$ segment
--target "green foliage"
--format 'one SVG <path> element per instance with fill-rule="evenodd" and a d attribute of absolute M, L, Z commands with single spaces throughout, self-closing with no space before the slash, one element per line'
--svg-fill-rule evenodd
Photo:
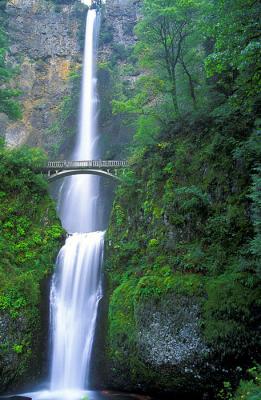
<path fill-rule="evenodd" d="M 205 60 L 208 77 L 217 74 L 221 77 L 219 84 L 222 89 L 230 94 L 229 103 L 234 107 L 239 107 L 242 112 L 249 112 L 254 107 L 259 95 L 258 90 L 260 83 L 260 73 L 259 69 L 260 51 L 261 48 L 259 40 L 260 34 L 259 30 L 258 15 L 260 15 L 260 5 L 257 1 L 247 0 L 224 0 L 226 1 L 211 2 L 208 6 L 208 13 L 205 18 L 206 24 L 206 32 L 215 39 L 215 43 L 213 51 Z"/>
<path fill-rule="evenodd" d="M 8 64 L 6 60 L 6 56 L 8 51 L 8 42 L 6 34 L 2 27 L 0 30 L 0 112 L 7 114 L 11 120 L 21 119 L 22 115 L 20 104 L 14 99 L 21 94 L 17 89 L 8 87 L 8 84 L 11 78 L 14 76 L 15 72 Z M 2 11 L 0 9 L 0 16 L 2 15 Z"/>
<path fill-rule="evenodd" d="M 230 382 L 225 381 L 223 384 L 224 387 L 219 392 L 217 396 L 217 399 L 220 400 L 228 400 L 233 398 L 232 392 L 232 388 Z"/>
<path fill-rule="evenodd" d="M 123 61 L 127 59 L 128 55 L 130 54 L 130 50 L 123 45 L 124 44 L 118 43 L 113 43 L 113 57 L 112 62 L 115 63 L 119 61 Z"/>
<path fill-rule="evenodd" d="M 163 302 L 181 296 L 196 299 L 201 308 L 200 328 L 202 336 L 213 354 L 218 365 L 228 369 L 231 377 L 231 387 L 222 388 L 218 398 L 232 397 L 234 384 L 238 376 L 236 366 L 250 363 L 258 343 L 258 318 L 260 277 L 258 273 L 260 266 L 260 249 L 258 241 L 260 209 L 259 169 L 260 149 L 254 127 L 256 123 L 255 115 L 239 119 L 230 115 L 226 118 L 202 118 L 174 124 L 170 121 L 167 128 L 159 124 L 160 131 L 151 142 L 134 139 L 130 157 L 131 168 L 126 173 L 128 178 L 118 187 L 107 240 L 111 245 L 107 246 L 106 269 L 110 282 L 111 299 L 110 308 L 109 325 L 114 321 L 108 344 L 109 353 L 113 345 L 114 350 L 110 355 L 113 365 L 121 365 L 123 371 L 128 370 L 123 356 L 134 350 L 137 342 L 135 329 L 124 333 L 124 343 L 115 341 L 121 326 L 117 307 L 121 308 L 119 291 L 132 282 L 125 293 L 127 314 L 123 316 L 135 324 L 135 307 L 150 302 Z M 138 364 L 142 357 L 136 357 L 134 364 L 137 374 L 143 374 L 144 368 Z M 150 368 L 146 373 L 147 379 L 160 379 L 159 375 L 152 377 Z M 220 384 L 225 380 L 220 375 Z"/>
<path fill-rule="evenodd" d="M 6 341 L 6 346 L 0 348 L 0 359 L 5 357 L 5 353 L 12 351 L 20 357 L 19 367 L 16 372 L 17 379 L 23 375 L 28 369 L 32 360 L 32 353 L 40 328 L 39 304 L 40 300 L 40 283 L 52 272 L 55 260 L 63 233 L 62 229 L 56 215 L 55 207 L 48 194 L 46 181 L 42 176 L 33 174 L 32 168 L 42 163 L 47 158 L 40 149 L 23 147 L 11 150 L 5 148 L 3 142 L 0 142 L 0 171 L 1 175 L 0 188 L 0 301 L 0 313 L 5 315 L 10 321 L 9 332 Z M 12 342 L 12 337 L 16 338 L 16 334 L 10 335 L 11 326 L 20 323 L 22 331 L 23 339 L 21 343 Z"/>
<path fill-rule="evenodd" d="M 100 38 L 100 40 L 101 45 L 107 44 L 112 42 L 113 38 L 113 27 L 110 25 L 106 25 L 105 28 L 103 24 L 103 28 L 99 40 Z"/>
<path fill-rule="evenodd" d="M 132 115 L 127 115 L 127 111 L 123 110 L 124 119 L 115 115 L 123 101 L 127 100 L 132 92 L 132 80 L 134 80 L 137 72 L 135 65 L 136 61 L 131 47 L 118 46 L 114 44 L 113 47 L 111 44 L 110 57 L 106 62 L 103 61 L 98 63 L 98 69 L 97 73 L 98 83 L 98 91 L 100 95 L 100 112 L 99 117 L 100 127 L 102 131 L 101 139 L 100 143 L 106 159 L 111 159 L 119 157 L 119 151 L 124 158 L 126 156 L 122 154 L 128 149 L 121 144 L 129 142 L 128 136 L 132 135 L 133 129 L 133 119 Z M 101 31 L 102 36 L 105 28 L 102 24 Z M 106 33 L 106 25 L 105 30 Z"/>
<path fill-rule="evenodd" d="M 153 275 L 146 275 L 140 279 L 135 289 L 135 300 L 139 302 L 142 301 L 146 301 L 146 299 L 158 298 L 158 299 L 163 297 L 170 293 L 174 295 L 179 294 L 189 296 L 201 296 L 204 292 L 204 283 L 200 276 L 195 275 L 191 274 L 187 276 L 182 275 L 178 273 L 174 274 L 169 266 L 163 266 L 165 267 L 154 269 L 150 273 Z M 152 274 L 156 272 L 156 276 Z"/>
<path fill-rule="evenodd" d="M 163 370 L 156 371 L 148 365 L 144 366 L 138 345 L 139 326 L 137 310 L 148 304 L 168 304 L 183 296 L 189 301 L 196 301 L 200 309 L 199 327 L 202 337 L 210 351 L 205 357 L 216 364 L 216 369 L 205 388 L 212 382 L 218 399 L 232 399 L 234 390 L 246 368 L 252 365 L 258 345 L 258 319 L 260 304 L 260 258 L 261 252 L 260 215 L 260 159 L 261 155 L 260 122 L 257 111 L 260 100 L 259 88 L 260 84 L 259 2 L 250 0 L 187 1 L 179 0 L 143 0 L 140 17 L 135 30 L 137 39 L 134 51 L 129 54 L 123 46 L 116 45 L 113 49 L 114 55 L 108 64 L 101 66 L 103 79 L 110 83 L 110 93 L 106 95 L 106 116 L 113 114 L 135 131 L 128 155 L 130 168 L 122 173 L 122 183 L 117 189 L 107 240 L 105 266 L 109 280 L 110 294 L 108 353 L 112 368 L 134 383 L 143 382 L 156 387 L 160 381 L 163 389 L 176 387 L 172 379 L 162 382 L 162 375 L 167 376 Z M 255 399 L 259 394 L 258 384 L 252 379 L 241 382 L 235 399 Z M 138 76 L 131 87 L 124 79 L 124 71 Z M 185 389 L 188 383 L 180 382 L 180 388 Z"/>
<path fill-rule="evenodd" d="M 20 354 L 23 352 L 23 345 L 17 345 L 17 344 L 13 346 L 13 349 L 15 353 Z"/>
<path fill-rule="evenodd" d="M 261 394 L 261 369 L 260 364 L 256 366 L 251 368 L 248 371 L 249 380 L 241 380 L 238 388 L 234 397 L 232 398 L 235 400 L 257 400 L 260 398 Z"/>
<path fill-rule="evenodd" d="M 260 52 L 259 31 L 260 25 L 257 21 L 260 13 L 260 6 L 258 2 L 249 0 L 245 3 L 243 0 L 207 1 L 147 0 L 143 2 L 142 16 L 135 29 L 138 40 L 134 50 L 140 66 L 147 73 L 139 78 L 131 97 L 119 98 L 114 102 L 114 111 L 123 115 L 127 113 L 131 114 L 152 115 L 162 124 L 168 124 L 169 120 L 174 120 L 211 113 L 220 118 L 225 118 L 229 114 L 236 112 L 247 114 L 257 109 L 260 102 L 260 70 L 259 66 Z"/>
<path fill-rule="evenodd" d="M 233 355 L 237 357 L 252 346 L 254 347 L 258 339 L 257 332 L 248 332 L 250 328 L 245 321 L 251 321 L 251 325 L 255 328 L 258 324 L 257 317 L 253 311 L 258 307 L 259 301 L 258 302 L 259 292 L 258 288 L 250 288 L 245 285 L 245 277 L 243 274 L 227 273 L 209 280 L 206 288 L 208 300 L 204 306 L 204 315 L 207 322 L 205 333 L 207 340 L 212 343 L 216 343 L 217 348 L 220 348 L 220 352 L 224 354 L 235 352 L 239 353 Z"/>

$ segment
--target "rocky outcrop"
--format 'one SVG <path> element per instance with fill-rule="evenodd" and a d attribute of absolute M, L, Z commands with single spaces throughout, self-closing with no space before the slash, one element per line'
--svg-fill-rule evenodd
<path fill-rule="evenodd" d="M 145 304 L 137 313 L 138 324 L 140 329 L 138 335 L 138 344 L 144 361 L 155 367 L 167 365 L 173 368 L 182 368 L 185 373 L 194 373 L 195 377 L 200 379 L 196 366 L 201 358 L 209 352 L 208 348 L 202 339 L 199 326 L 200 316 L 200 310 L 199 306 L 195 300 L 181 296 L 173 296 L 172 301 L 163 302 L 159 305 L 155 304 Z"/>
<path fill-rule="evenodd" d="M 109 309 L 109 333 L 107 343 L 108 369 L 108 379 L 107 384 L 111 387 L 129 391 L 139 391 L 159 393 L 168 392 L 181 396 L 191 395 L 193 399 L 201 398 L 205 391 L 211 391 L 211 386 L 216 373 L 222 373 L 216 365 L 211 361 L 212 351 L 206 343 L 201 330 L 201 299 L 191 294 L 183 294 L 178 292 L 159 295 L 152 295 L 154 288 L 151 288 L 151 294 L 145 297 L 138 295 L 138 285 L 126 283 L 120 286 L 114 291 L 111 297 Z"/>
<path fill-rule="evenodd" d="M 62 140 L 63 132 L 57 132 L 54 128 L 61 103 L 65 97 L 70 95 L 73 86 L 69 78 L 70 72 L 78 68 L 81 60 L 81 54 L 79 42 L 79 34 L 86 10 L 80 3 L 55 5 L 44 0 L 14 0 L 7 3 L 8 25 L 8 32 L 11 45 L 9 59 L 14 67 L 18 68 L 19 72 L 15 79 L 15 85 L 21 92 L 20 98 L 23 109 L 23 120 L 6 124 L 6 116 L 0 117 L 0 123 L 5 129 L 5 136 L 7 144 L 11 146 L 17 146 L 25 143 L 35 146 L 40 146 L 48 151 Z"/>

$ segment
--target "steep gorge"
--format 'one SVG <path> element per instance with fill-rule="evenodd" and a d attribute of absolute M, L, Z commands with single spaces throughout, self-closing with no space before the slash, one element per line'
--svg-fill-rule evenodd
<path fill-rule="evenodd" d="M 116 389 L 193 396 L 201 398 L 232 398 L 232 390 L 246 374 L 246 370 L 258 361 L 259 254 L 258 252 L 260 185 L 258 162 L 260 158 L 260 123 L 255 110 L 223 108 L 215 107 L 221 97 L 229 97 L 229 72 L 224 81 L 218 75 L 204 85 L 198 81 L 196 87 L 197 95 L 205 106 L 173 120 L 170 112 L 160 108 L 164 122 L 154 135 L 155 119 L 151 124 L 148 109 L 138 105 L 132 114 L 128 114 L 139 88 L 149 89 L 149 106 L 157 105 L 157 98 L 162 82 L 153 77 L 159 86 L 154 92 L 143 68 L 138 67 L 137 52 L 132 50 L 138 40 L 133 31 L 134 26 L 141 17 L 141 1 L 111 1 L 103 11 L 99 48 L 98 85 L 100 96 L 100 130 L 104 158 L 129 158 L 132 167 L 122 175 L 123 183 L 118 187 L 106 240 L 105 269 L 108 309 L 104 303 L 97 342 L 106 341 L 104 354 L 97 350 L 94 356 L 95 371 L 103 372 L 103 381 L 97 379 L 97 384 Z M 21 63 L 18 84 L 22 91 L 21 97 L 24 107 L 23 121 L 11 122 L 1 114 L 1 126 L 9 145 L 18 146 L 23 143 L 44 148 L 52 156 L 64 157 L 68 153 L 76 128 L 75 112 L 78 103 L 79 73 L 81 62 L 79 35 L 82 28 L 82 11 L 77 3 L 56 5 L 41 0 L 12 2 L 7 7 L 11 45 L 10 59 L 14 65 Z M 186 98 L 186 85 L 181 81 L 179 88 L 181 108 L 191 107 L 191 99 Z M 13 346 L 15 362 L 23 357 L 18 339 L 11 339 L 9 348 Z M 207 84 L 211 85 L 210 93 L 201 95 L 199 90 L 206 91 Z M 12 381 L 5 383 L 5 387 L 19 381 L 21 377 L 15 377 Z M 197 57 L 203 53 L 203 45 L 197 47 Z M 138 118 L 145 109 L 145 121 Z M 202 71 L 198 65 L 195 57 L 195 69 Z M 182 80 L 182 73 L 178 69 L 178 77 Z M 108 310 L 107 326 L 104 316 Z"/>

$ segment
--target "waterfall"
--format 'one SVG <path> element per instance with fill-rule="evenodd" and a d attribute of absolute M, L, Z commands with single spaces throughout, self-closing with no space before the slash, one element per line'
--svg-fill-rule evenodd
<path fill-rule="evenodd" d="M 99 177 L 78 175 L 68 178 L 61 192 L 60 207 L 60 215 L 63 226 L 71 234 L 58 255 L 56 272 L 53 277 L 50 297 L 51 313 L 52 347 L 51 380 L 50 390 L 54 392 L 61 391 L 83 390 L 88 384 L 92 346 L 94 335 L 98 304 L 101 294 L 101 265 L 102 261 L 104 232 L 99 232 L 98 211 L 97 203 L 99 196 Z M 72 159 L 77 160 L 90 160 L 98 158 L 96 121 L 97 109 L 96 79 L 95 74 L 97 16 L 95 10 L 89 10 L 87 17 L 83 69 L 81 97 L 80 127 Z"/>
<path fill-rule="evenodd" d="M 99 232 L 94 232 L 87 234 L 75 234 L 69 237 L 60 252 L 58 258 L 58 267 L 54 276 L 51 293 L 51 297 L 53 325 L 53 348 L 52 365 L 51 390 L 80 389 L 84 389 L 87 376 L 87 386 L 90 367 L 90 358 L 92 345 L 94 334 L 98 303 L 101 295 L 100 274 L 101 261 L 103 245 L 103 234 Z"/>
<path fill-rule="evenodd" d="M 69 235 L 57 258 L 57 266 L 52 281 L 50 296 L 51 320 L 51 336 L 52 348 L 50 390 L 37 392 L 29 394 L 34 400 L 65 400 L 80 399 L 85 398 L 85 391 L 89 386 L 90 364 L 98 306 L 102 294 L 101 285 L 101 267 L 103 255 L 104 233 L 101 228 L 98 207 L 100 177 L 87 175 L 79 175 L 65 178 L 59 193 L 58 209 L 63 226 Z M 77 160 L 94 160 L 99 158 L 97 128 L 97 104 L 98 100 L 96 90 L 96 40 L 99 21 L 95 10 L 89 10 L 87 15 L 81 97 L 80 122 L 75 147 L 70 158 Z"/>
<path fill-rule="evenodd" d="M 98 101 L 96 89 L 96 35 L 98 27 L 96 10 L 89 10 L 87 15 L 83 69 L 81 93 L 81 105 L 79 131 L 74 150 L 71 156 L 72 160 L 94 160 L 99 158 L 98 145 L 98 138 L 96 126 L 97 124 L 97 105 Z M 99 190 L 99 177 L 90 175 L 79 175 L 67 178 L 61 194 L 59 214 L 63 225 L 67 232 L 92 232 L 99 228 L 98 208 Z"/>

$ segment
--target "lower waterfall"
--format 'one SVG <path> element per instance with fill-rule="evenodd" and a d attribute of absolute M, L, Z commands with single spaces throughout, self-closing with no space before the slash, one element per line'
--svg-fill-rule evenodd
<path fill-rule="evenodd" d="M 83 389 L 88 383 L 90 364 L 91 352 L 94 334 L 98 303 L 101 297 L 101 266 L 103 251 L 103 244 L 104 232 L 94 232 L 86 234 L 74 234 L 68 238 L 65 245 L 61 250 L 58 257 L 57 268 L 53 278 L 51 292 L 51 315 L 52 321 L 53 343 L 51 381 L 51 390 L 78 389 Z"/>

